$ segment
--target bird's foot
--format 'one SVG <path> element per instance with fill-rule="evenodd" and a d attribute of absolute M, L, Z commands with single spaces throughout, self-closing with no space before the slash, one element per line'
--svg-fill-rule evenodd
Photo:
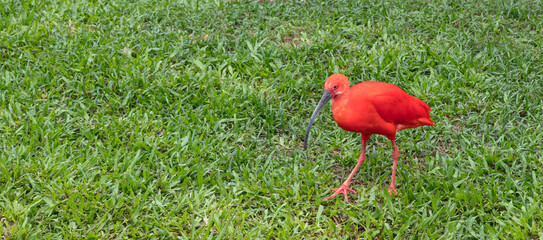
<path fill-rule="evenodd" d="M 335 193 L 331 195 L 330 196 L 325 198 L 325 200 L 333 199 L 335 197 L 339 194 L 344 194 L 344 198 L 346 202 L 349 202 L 348 197 L 347 198 L 348 191 L 355 193 L 355 191 L 354 190 L 349 188 L 348 185 L 344 184 L 342 184 L 341 187 L 334 189 Z"/>
<path fill-rule="evenodd" d="M 389 195 L 397 195 L 397 194 L 396 190 L 394 186 L 392 186 L 388 188 Z"/>

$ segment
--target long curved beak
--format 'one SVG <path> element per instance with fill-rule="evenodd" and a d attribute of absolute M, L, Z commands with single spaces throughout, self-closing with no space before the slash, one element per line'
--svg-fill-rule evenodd
<path fill-rule="evenodd" d="M 310 132 L 311 126 L 312 128 L 313 123 L 316 118 L 318 114 L 322 109 L 329 101 L 331 99 L 331 95 L 330 91 L 325 90 L 320 100 L 311 117 L 305 134 L 304 143 L 304 150 L 307 149 L 307 143 Z"/>

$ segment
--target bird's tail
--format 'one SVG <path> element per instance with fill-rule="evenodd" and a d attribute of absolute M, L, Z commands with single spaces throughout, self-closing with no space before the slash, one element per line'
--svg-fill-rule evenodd
<path fill-rule="evenodd" d="M 434 126 L 433 120 L 430 117 L 429 113 L 432 111 L 430 107 L 423 101 L 417 98 L 416 98 L 421 106 L 425 111 L 421 114 L 424 117 L 420 117 L 416 120 L 419 122 L 424 125 Z"/>

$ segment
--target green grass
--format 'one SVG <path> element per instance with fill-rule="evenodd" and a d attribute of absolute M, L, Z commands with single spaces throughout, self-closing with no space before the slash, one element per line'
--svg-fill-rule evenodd
<path fill-rule="evenodd" d="M 11 239 L 107 239 L 142 238 L 227 239 L 357 238 L 368 239 L 535 239 L 543 237 L 543 156 L 541 146 L 543 139 L 543 3 L 539 1 L 355 1 L 200 1 L 192 0 L 34 1 L 0 0 L 0 237 Z M 320 96 L 325 78 L 336 71 L 346 74 L 354 84 L 368 79 L 392 83 L 430 104 L 435 126 L 401 131 L 397 137 L 400 153 L 397 183 L 398 197 L 387 195 L 392 163 L 390 142 L 382 136 L 372 136 L 368 146 L 368 159 L 354 179 L 349 204 L 340 197 L 330 201 L 322 200 L 347 177 L 360 153 L 360 135 L 342 130 L 332 121 L 330 105 L 324 109 L 312 130 L 309 150 L 302 151 L 304 129 Z"/>

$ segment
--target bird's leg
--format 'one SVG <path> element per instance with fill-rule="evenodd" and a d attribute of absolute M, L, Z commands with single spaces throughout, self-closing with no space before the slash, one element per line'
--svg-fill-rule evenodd
<path fill-rule="evenodd" d="M 349 185 L 351 180 L 361 165 L 364 163 L 366 154 L 366 142 L 363 138 L 362 143 L 362 148 L 360 156 L 357 164 L 353 170 L 345 181 L 339 188 L 333 189 L 336 192 L 330 196 L 325 198 L 327 200 L 331 199 L 338 195 L 339 194 L 344 194 L 344 198 L 346 202 L 349 202 L 347 197 L 348 191 L 355 193 L 355 191 L 354 190 L 349 188 Z"/>
<path fill-rule="evenodd" d="M 393 165 L 391 181 L 390 186 L 388 190 L 390 195 L 396 195 L 397 193 L 395 187 L 395 181 L 398 157 L 399 153 L 398 148 L 396 144 L 394 139 L 391 140 L 391 141 L 393 145 L 393 151 L 392 155 L 393 159 Z"/>

